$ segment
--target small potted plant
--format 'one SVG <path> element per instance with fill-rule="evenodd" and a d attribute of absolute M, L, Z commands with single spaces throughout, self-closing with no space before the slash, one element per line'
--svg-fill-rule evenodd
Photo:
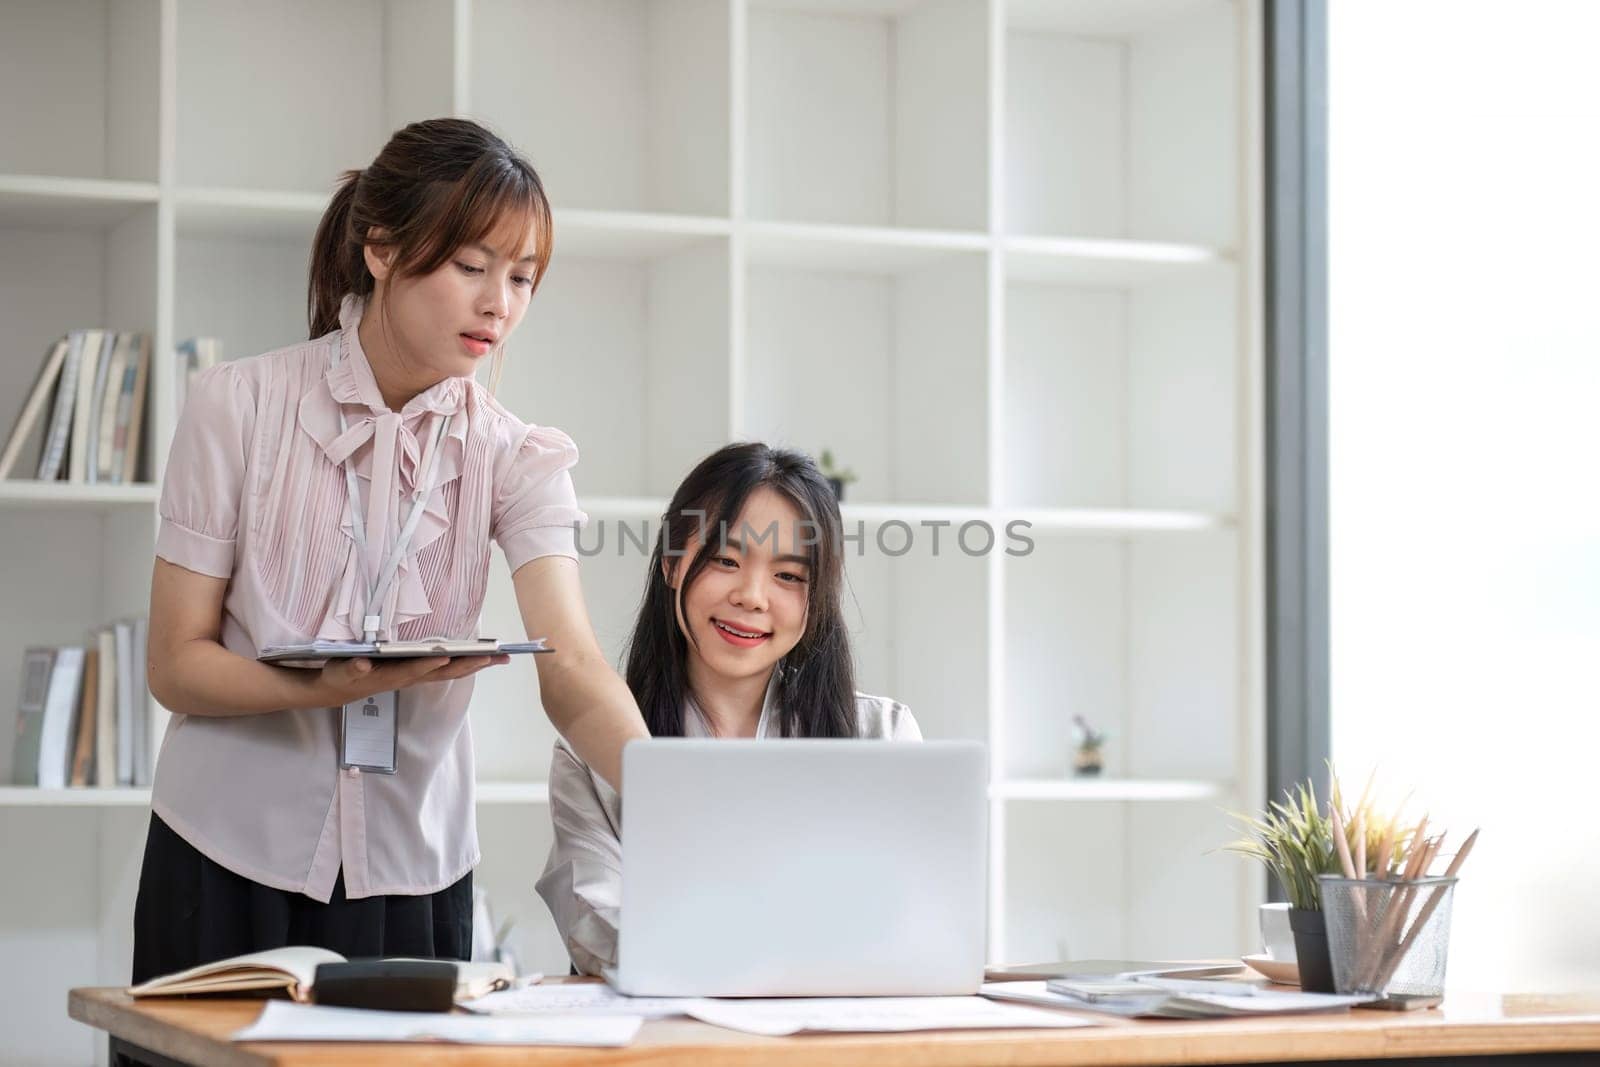
<path fill-rule="evenodd" d="M 1289 918 L 1294 937 L 1302 989 L 1313 992 L 1335 992 L 1319 876 L 1344 874 L 1346 878 L 1388 877 L 1405 865 L 1422 831 L 1421 826 L 1403 826 L 1401 811 L 1383 812 L 1374 799 L 1372 778 L 1353 807 L 1345 802 L 1337 775 L 1330 773 L 1331 799 L 1320 812 L 1313 787 L 1305 782 L 1276 803 L 1260 818 L 1238 817 L 1249 835 L 1227 849 L 1260 860 L 1283 887 L 1290 900 Z"/>
<path fill-rule="evenodd" d="M 837 468 L 831 450 L 824 448 L 821 454 L 819 465 L 822 474 L 829 482 L 838 501 L 843 502 L 845 487 L 857 479 L 857 475 L 849 468 Z"/>
<path fill-rule="evenodd" d="M 1073 758 L 1073 770 L 1076 777 L 1091 777 L 1100 775 L 1103 769 L 1103 747 L 1109 735 L 1104 731 L 1096 730 L 1081 714 L 1075 714 L 1073 719 L 1076 742 Z"/>
<path fill-rule="evenodd" d="M 1244 839 L 1226 846 L 1227 850 L 1259 860 L 1283 888 L 1290 901 L 1289 918 L 1294 937 L 1301 987 L 1308 992 L 1333 992 L 1334 985 L 1317 875 L 1339 871 L 1331 820 L 1320 811 L 1313 786 L 1302 782 L 1295 790 L 1287 791 L 1282 800 L 1272 802 L 1261 817 L 1236 816 L 1248 834 Z"/>

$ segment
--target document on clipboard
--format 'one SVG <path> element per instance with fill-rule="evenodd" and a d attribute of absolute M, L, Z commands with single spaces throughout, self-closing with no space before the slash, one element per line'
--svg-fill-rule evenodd
<path fill-rule="evenodd" d="M 377 660 L 414 658 L 536 654 L 553 652 L 544 638 L 520 642 L 503 642 L 490 638 L 468 639 L 427 638 L 419 640 L 370 642 L 320 639 L 309 643 L 266 646 L 257 655 L 257 661 L 287 667 L 320 668 L 333 659 L 365 658 Z"/>

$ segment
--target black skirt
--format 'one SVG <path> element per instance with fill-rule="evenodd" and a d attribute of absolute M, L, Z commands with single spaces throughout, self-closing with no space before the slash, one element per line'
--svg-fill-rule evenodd
<path fill-rule="evenodd" d="M 309 945 L 329 949 L 348 958 L 395 956 L 467 960 L 471 955 L 473 906 L 471 872 L 447 888 L 428 895 L 399 895 L 347 900 L 341 871 L 328 904 L 302 894 L 268 887 L 230 871 L 203 855 L 152 813 L 135 906 L 132 982 L 137 984 L 162 975 L 238 955 L 292 945 Z"/>

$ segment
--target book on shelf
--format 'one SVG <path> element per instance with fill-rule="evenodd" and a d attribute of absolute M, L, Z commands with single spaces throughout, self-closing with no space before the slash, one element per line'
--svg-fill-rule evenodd
<path fill-rule="evenodd" d="M 85 652 L 83 677 L 76 721 L 71 769 L 68 784 L 74 787 L 82 787 L 92 784 L 93 769 L 92 764 L 95 752 L 95 733 L 97 728 L 99 651 L 97 647 L 89 647 Z"/>
<path fill-rule="evenodd" d="M 144 334 L 94 329 L 75 330 L 53 342 L 10 430 L 4 450 L 0 452 L 0 479 L 27 468 L 21 456 L 38 431 L 40 436 L 38 462 L 31 467 L 37 480 L 63 480 L 86 484 L 120 484 L 134 481 L 139 469 L 149 377 L 149 343 Z"/>
<path fill-rule="evenodd" d="M 77 386 L 83 362 L 86 342 L 92 339 L 85 335 L 94 334 L 93 343 L 98 346 L 98 331 L 74 331 L 67 336 L 68 348 L 58 380 L 39 460 L 36 477 L 40 480 L 49 481 L 57 480 L 62 474 L 72 422 L 73 407 L 78 391 Z"/>
<path fill-rule="evenodd" d="M 21 692 L 19 697 L 12 751 L 12 783 L 19 785 L 38 785 L 38 760 L 44 717 L 56 652 L 54 648 L 28 648 L 24 654 Z"/>
<path fill-rule="evenodd" d="M 76 400 L 71 413 L 71 425 L 66 466 L 66 480 L 76 483 L 86 483 L 91 466 L 87 460 L 94 435 L 90 432 L 96 421 L 97 404 L 103 385 L 101 375 L 109 355 L 104 349 L 108 341 L 114 343 L 114 336 L 103 330 L 86 330 L 81 348 L 81 364 L 77 379 Z"/>
<path fill-rule="evenodd" d="M 116 750 L 116 784 L 120 786 L 132 786 L 134 781 L 135 739 L 134 698 L 132 673 L 129 667 L 133 650 L 131 623 L 119 621 L 113 624 L 116 672 L 117 739 Z"/>
<path fill-rule="evenodd" d="M 12 779 L 14 784 L 54 788 L 64 788 L 69 778 L 76 716 L 79 707 L 84 668 L 84 649 L 80 647 L 28 648 L 24 654 L 23 679 L 14 737 Z"/>
<path fill-rule="evenodd" d="M 133 736 L 133 764 L 132 785 L 141 789 L 151 785 L 150 730 L 148 711 L 147 650 L 148 619 L 140 615 L 132 620 L 131 655 L 127 666 L 134 700 L 129 714 L 134 723 Z"/>
<path fill-rule="evenodd" d="M 115 646 L 114 632 L 109 628 L 103 627 L 95 633 L 99 663 L 97 694 L 97 723 L 95 733 L 96 752 L 94 766 L 94 785 L 101 787 L 116 786 L 116 758 L 117 720 Z"/>
<path fill-rule="evenodd" d="M 147 679 L 142 664 L 147 632 L 146 618 L 116 621 L 93 632 L 85 646 L 27 648 L 23 655 L 22 686 L 17 708 L 12 758 L 12 784 L 45 788 L 130 786 L 147 787 L 151 779 L 150 727 Z"/>
<path fill-rule="evenodd" d="M 52 394 L 65 362 L 69 345 L 65 337 L 54 342 L 41 365 L 39 373 L 24 400 L 23 405 L 12 427 L 4 449 L 0 454 L 0 481 L 10 476 L 40 421 L 40 417 L 50 405 Z"/>
<path fill-rule="evenodd" d="M 118 399 L 110 470 L 114 482 L 129 484 L 137 482 L 142 451 L 144 414 L 148 399 L 151 352 L 148 334 L 133 334 L 132 366 L 125 372 L 122 390 Z"/>

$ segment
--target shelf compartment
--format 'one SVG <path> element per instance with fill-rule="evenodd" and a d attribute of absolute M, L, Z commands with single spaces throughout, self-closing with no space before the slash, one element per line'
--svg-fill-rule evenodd
<path fill-rule="evenodd" d="M 0 228 L 105 230 L 126 221 L 157 201 L 158 189 L 155 183 L 98 179 L 0 174 Z"/>
<path fill-rule="evenodd" d="M 159 499 L 159 488 L 151 484 L 92 485 L 53 481 L 45 482 L 20 478 L 0 481 L 0 509 L 103 511 L 114 509 L 150 509 Z"/>
<path fill-rule="evenodd" d="M 9 102 L 0 112 L 0 172 L 23 172 L 75 178 L 155 181 L 157 177 L 160 11 L 159 0 L 24 0 L 8 5 L 4 34 L 0 34 L 0 98 Z"/>
<path fill-rule="evenodd" d="M 1095 238 L 1134 238 L 1195 243 L 1224 248 L 1236 247 L 1240 180 L 1239 130 L 1238 15 L 1234 4 L 1212 0 L 1200 3 L 1119 4 L 1085 3 L 1011 5 L 1006 40 L 1004 231 L 1011 234 Z"/>
<path fill-rule="evenodd" d="M 752 266 L 747 277 L 745 436 L 820 454 L 830 448 L 839 464 L 854 469 L 861 479 L 850 487 L 853 496 L 868 502 L 969 505 L 986 500 L 986 405 L 988 324 L 986 263 L 983 254 L 963 253 L 943 263 L 888 275 Z"/>
<path fill-rule="evenodd" d="M 857 690 L 894 699 L 908 706 L 926 739 L 962 739 L 984 741 L 988 738 L 986 657 L 988 576 L 986 558 L 963 553 L 957 541 L 959 523 L 935 531 L 907 521 L 904 526 L 886 526 L 886 522 L 863 522 L 862 529 L 846 514 L 845 533 L 860 540 L 845 545 L 846 587 L 841 596 L 855 656 Z M 974 550 L 982 546 L 981 533 L 974 533 L 969 543 Z M 1004 549 L 1003 531 L 996 531 L 996 552 Z M 952 667 L 952 658 L 961 660 L 960 670 Z"/>
<path fill-rule="evenodd" d="M 228 237 L 258 240 L 301 240 L 308 249 L 312 235 L 329 202 L 329 195 L 320 192 L 214 187 L 179 187 L 175 192 L 177 231 L 180 237 Z"/>
<path fill-rule="evenodd" d="M 1005 822 L 1006 938 L 1000 956 L 1010 963 L 1046 959 L 1231 958 L 1256 938 L 1241 919 L 1245 879 L 1258 877 L 1249 860 L 1219 851 L 1237 832 L 1208 804 L 1172 804 L 1166 801 L 1064 805 L 1023 799 L 1007 805 Z"/>
<path fill-rule="evenodd" d="M 1230 0 L 1007 0 L 1008 25 L 1017 30 L 1066 33 L 1084 37 L 1125 38 L 1154 31 L 1225 4 Z"/>
<path fill-rule="evenodd" d="M 1121 535 L 1130 536 L 1148 535 L 1152 536 L 1198 534 L 1229 531 L 1235 527 L 1231 516 L 1213 513 L 1140 509 L 1010 509 L 994 509 L 995 516 L 1003 524 L 1017 519 L 1030 523 L 1032 528 L 1042 532 L 1091 536 Z"/>
<path fill-rule="evenodd" d="M 953 260 L 988 247 L 988 237 L 983 234 L 954 231 L 910 230 L 881 227 L 839 226 L 807 223 L 753 222 L 745 226 L 747 258 L 752 265 L 871 274 L 892 274 Z"/>
<path fill-rule="evenodd" d="M 1037 535 L 1030 554 L 1005 558 L 1006 640 L 1005 772 L 1009 779 L 1067 782 L 1075 743 L 1073 721 L 1080 714 L 1097 729 L 1108 732 L 1105 773 L 1114 779 L 1222 782 L 1232 778 L 1240 747 L 1237 707 L 1241 696 L 1235 664 L 1240 650 L 1237 536 L 1222 534 L 1198 538 L 1120 539 Z"/>
<path fill-rule="evenodd" d="M 28 807 L 33 808 L 106 808 L 149 807 L 151 791 L 147 788 L 87 788 L 46 789 L 24 786 L 0 786 L 0 808 Z"/>
<path fill-rule="evenodd" d="M 6 509 L 4 520 L 6 553 L 0 557 L 0 585 L 13 603 L 27 608 L 0 617 L 0 688 L 20 693 L 23 651 L 31 646 L 87 646 L 91 629 L 118 619 L 148 614 L 150 562 L 154 557 L 154 516 L 151 507 L 96 507 L 65 509 Z M 87 789 L 44 790 L 11 787 L 0 794 L 7 804 L 42 803 L 53 806 L 96 803 L 101 794 L 127 803 L 130 791 Z M 11 768 L 15 731 L 0 731 L 0 767 Z"/>
<path fill-rule="evenodd" d="M 141 332 L 153 339 L 158 315 L 155 270 L 158 209 L 154 204 L 128 202 L 117 209 L 129 212 L 121 221 L 95 228 L 84 228 L 81 218 L 61 227 L 0 227 L 0 322 L 5 322 L 10 354 L 0 362 L 0 396 L 8 397 L 0 411 L 0 445 L 7 438 L 35 383 L 41 364 L 55 341 L 73 329 L 96 328 Z M 51 414 L 47 403 L 11 473 L 14 480 L 0 483 L 0 499 L 7 505 L 100 505 L 121 500 L 115 493 L 101 498 L 85 494 L 85 490 L 114 488 L 51 483 L 47 486 L 24 480 L 37 473 L 40 450 Z M 141 477 L 146 477 L 156 421 L 153 387 L 146 400 Z M 152 374 L 164 365 L 159 353 L 152 352 Z"/>
<path fill-rule="evenodd" d="M 1197 245 L 1087 238 L 1012 237 L 1004 241 L 1006 274 L 1010 281 L 1057 283 L 1128 288 L 1226 264 L 1230 258 L 1218 249 Z"/>
<path fill-rule="evenodd" d="M 177 180 L 184 185 L 283 189 L 328 194 L 342 171 L 366 167 L 394 131 L 410 121 L 452 114 L 452 67 L 438 57 L 452 55 L 454 15 L 450 0 L 347 0 L 333 5 L 314 0 L 287 0 L 267 6 L 242 0 L 211 0 L 176 5 L 176 94 Z"/>
<path fill-rule="evenodd" d="M 575 439 L 582 457 L 573 474 L 579 497 L 663 497 L 669 495 L 697 461 L 726 441 L 728 432 L 729 320 L 730 260 L 727 240 L 711 237 L 647 260 L 593 258 L 557 253 L 521 326 L 509 342 L 499 397 L 521 419 L 562 429 Z"/>
<path fill-rule="evenodd" d="M 1039 779 L 1009 779 L 990 786 L 991 797 L 1012 801 L 1164 801 L 1214 800 L 1228 795 L 1232 788 L 1229 782 L 1202 780 L 1092 778 L 1071 778 Z"/>
<path fill-rule="evenodd" d="M 540 791 L 548 777 L 557 734 L 543 710 L 539 692 L 536 656 L 517 656 L 509 663 L 476 674 L 469 715 L 476 742 L 475 759 L 481 804 L 543 803 Z M 646 524 L 645 551 L 634 547 L 642 525 L 639 519 L 626 520 L 635 540 L 620 539 L 616 520 L 607 519 L 605 549 L 595 553 L 594 522 L 579 544 L 589 546 L 580 563 L 585 603 L 605 660 L 622 673 L 623 653 L 638 610 L 649 565 L 649 544 L 660 528 L 653 519 Z M 500 638 L 522 638 L 525 634 L 512 580 L 501 553 L 492 554 L 479 633 Z"/>
<path fill-rule="evenodd" d="M 174 343 L 196 336 L 210 336 L 221 340 L 221 358 L 247 358 L 307 339 L 306 281 L 314 219 L 295 236 L 276 226 L 240 226 L 236 224 L 181 229 L 175 244 Z"/>
<path fill-rule="evenodd" d="M 1007 284 L 1004 375 L 1007 403 L 1005 484 L 1001 487 L 1001 502 L 1012 507 L 1173 510 L 1225 515 L 1237 512 L 1237 427 L 1239 314 L 1236 302 L 1236 271 L 1221 265 L 1129 289 L 1017 282 Z"/>
<path fill-rule="evenodd" d="M 597 259 L 652 260 L 720 241 L 729 235 L 732 226 L 726 218 L 570 209 L 561 209 L 554 212 L 555 251 L 553 261 L 569 256 Z"/>
<path fill-rule="evenodd" d="M 747 204 L 751 218 L 974 231 L 988 230 L 988 4 L 971 0 L 944 3 L 844 4 L 753 3 L 748 14 Z"/>
<path fill-rule="evenodd" d="M 538 169 L 552 202 L 558 207 L 725 217 L 729 212 L 729 4 L 724 0 L 475 0 L 472 9 L 470 111 L 517 146 Z"/>

